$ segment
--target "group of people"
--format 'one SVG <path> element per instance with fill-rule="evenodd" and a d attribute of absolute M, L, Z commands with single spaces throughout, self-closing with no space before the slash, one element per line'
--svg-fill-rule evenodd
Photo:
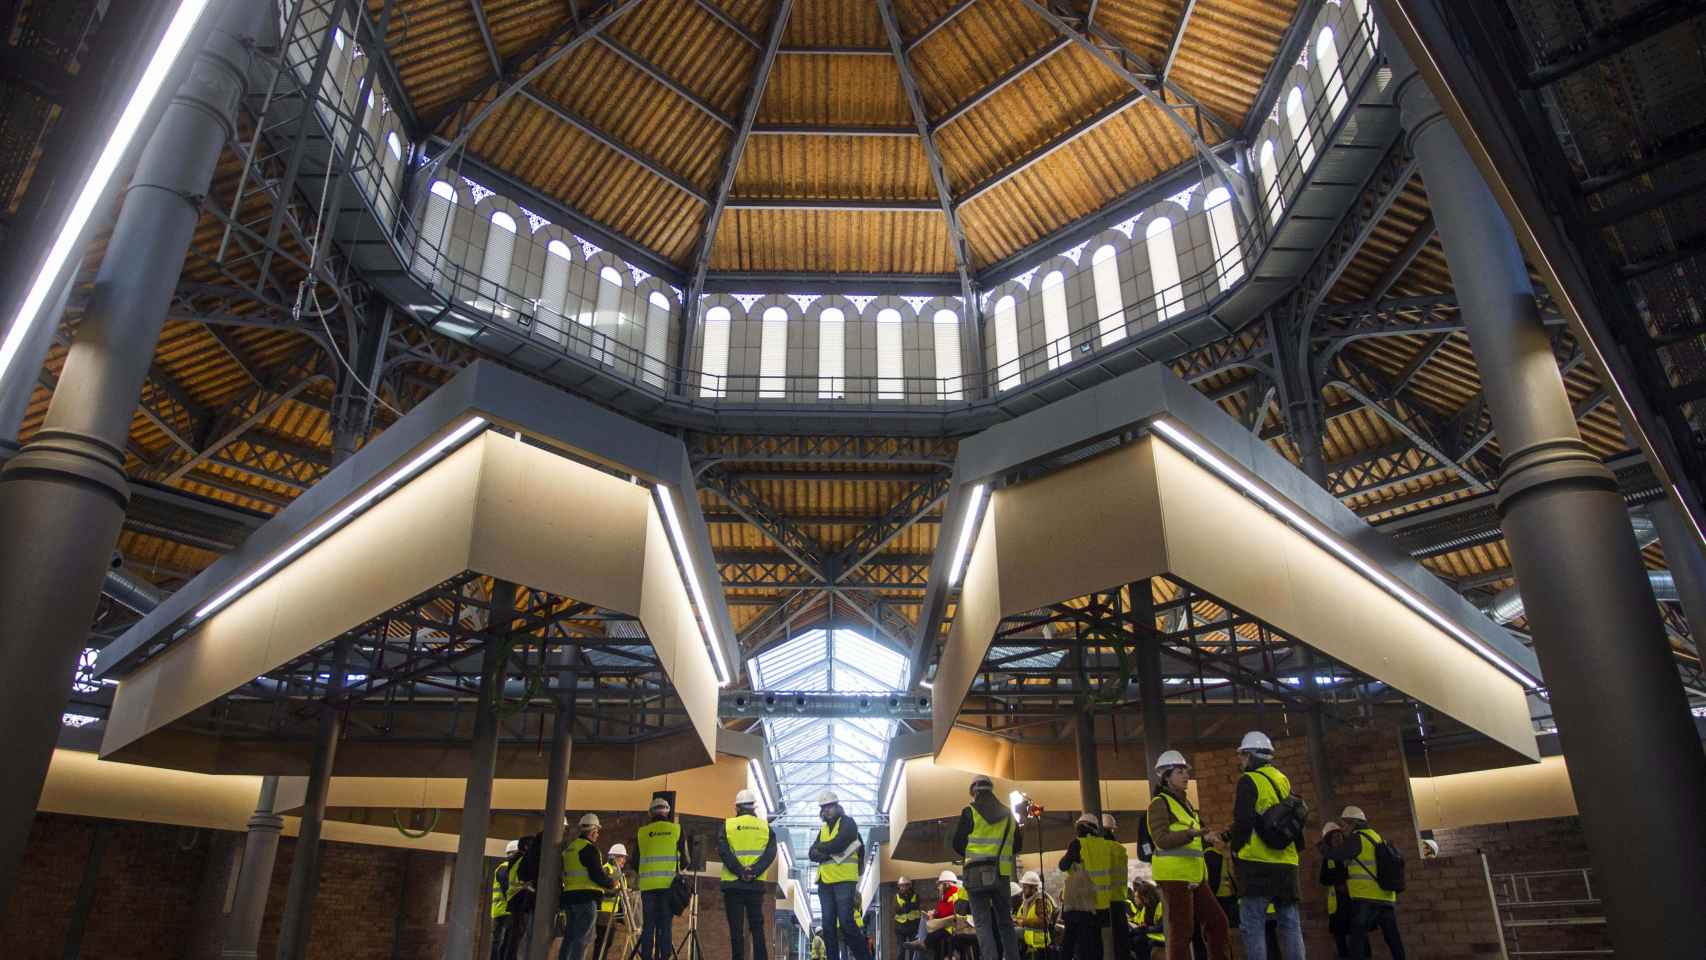
<path fill-rule="evenodd" d="M 689 846 L 668 800 L 660 796 L 651 802 L 648 821 L 638 829 L 634 844 L 638 856 L 632 886 L 628 878 L 628 847 L 616 842 L 600 855 L 598 845 L 602 828 L 597 814 L 582 815 L 574 832 L 559 847 L 561 868 L 554 927 L 541 933 L 548 938 L 561 937 L 556 960 L 668 960 L 676 954 L 672 923 L 685 906 L 680 879 L 689 867 Z M 722 897 L 729 926 L 733 960 L 747 960 L 746 939 L 751 935 L 751 960 L 767 960 L 763 907 L 766 885 L 762 878 L 776 858 L 776 839 L 767 821 L 756 815 L 757 797 L 749 790 L 740 790 L 734 798 L 734 815 L 724 820 L 717 837 Z M 535 934 L 532 923 L 538 894 L 542 839 L 539 834 L 509 843 L 505 859 L 494 872 L 490 909 L 493 921 L 492 960 L 515 960 L 526 955 Z M 610 956 L 619 928 L 631 924 L 635 912 L 641 918 L 637 940 Z"/>
<path fill-rule="evenodd" d="M 1113 817 L 1081 816 L 1059 866 L 1066 879 L 1059 903 L 1049 898 L 1034 870 L 1015 881 L 1020 825 L 985 777 L 976 778 L 952 839 L 955 852 L 965 858 L 964 879 L 947 870 L 938 877 L 938 901 L 933 911 L 921 911 L 910 881 L 900 880 L 895 905 L 895 935 L 903 953 L 922 953 L 934 960 L 1177 960 L 1194 957 L 1228 960 L 1231 928 L 1240 930 L 1246 959 L 1302 960 L 1305 955 L 1301 923 L 1299 869 L 1306 806 L 1294 796 L 1289 778 L 1273 764 L 1274 746 L 1265 733 L 1251 732 L 1237 750 L 1242 759 L 1230 830 L 1209 830 L 1187 795 L 1192 770 L 1181 752 L 1168 750 L 1157 759 L 1147 819 L 1153 880 L 1128 882 L 1128 851 L 1116 838 Z M 1378 927 L 1394 960 L 1405 957 L 1396 917 L 1397 892 L 1403 886 L 1382 861 L 1395 856 L 1358 806 L 1349 806 L 1321 833 L 1322 883 L 1329 891 L 1330 926 L 1339 958 L 1371 957 L 1370 933 Z"/>

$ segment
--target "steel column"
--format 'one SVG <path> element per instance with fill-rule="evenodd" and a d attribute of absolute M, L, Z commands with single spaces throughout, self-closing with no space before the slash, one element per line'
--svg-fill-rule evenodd
<path fill-rule="evenodd" d="M 1102 811 L 1100 796 L 1099 762 L 1095 745 L 1095 721 L 1092 709 L 1086 705 L 1074 715 L 1074 739 L 1077 755 L 1079 782 L 1081 798 L 1081 813 L 1090 813 L 1099 817 Z"/>
<path fill-rule="evenodd" d="M 18 450 L 18 436 L 22 421 L 27 412 L 47 356 L 58 332 L 60 320 L 75 274 L 63 284 L 52 309 L 43 316 L 27 334 L 15 359 L 13 374 L 0 380 L 0 459 Z"/>
<path fill-rule="evenodd" d="M 287 896 L 280 929 L 277 956 L 278 960 L 306 960 L 313 921 L 313 911 L 319 884 L 322 830 L 335 763 L 337 745 L 343 731 L 344 713 L 341 696 L 346 683 L 347 667 L 352 644 L 349 638 L 338 640 L 328 691 L 328 699 L 320 708 L 319 726 L 297 835 Z"/>
<path fill-rule="evenodd" d="M 0 771 L 7 788 L 0 815 L 0 910 L 12 891 L 73 678 L 128 499 L 124 462 L 130 424 L 199 215 L 194 198 L 207 194 L 224 143 L 235 134 L 234 115 L 243 93 L 249 53 L 246 44 L 259 30 L 270 5 L 257 0 L 228 2 L 143 150 L 111 234 L 85 317 L 80 325 L 42 429 L 0 472 L 0 528 L 18 548 L 0 554 L 0 658 L 8 665 L 0 689 L 0 725 L 10 740 Z"/>
<path fill-rule="evenodd" d="M 1387 43 L 1401 115 L 1421 167 L 1503 454 L 1497 504 L 1566 756 L 1592 860 L 1601 883 L 1617 955 L 1692 958 L 1706 939 L 1706 912 L 1675 907 L 1706 902 L 1706 822 L 1706 763 L 1615 478 L 1581 439 L 1551 346 L 1536 309 L 1523 255 L 1495 197 L 1400 42 Z M 1643 771 L 1646 780 L 1628 789 L 1607 789 L 1631 771 Z M 1388 22 L 1382 36 L 1401 38 Z"/>
<path fill-rule="evenodd" d="M 256 808 L 249 821 L 235 895 L 220 960 L 255 960 L 258 956 L 258 945 L 283 819 L 274 812 L 278 780 L 277 776 L 264 776 Z"/>
<path fill-rule="evenodd" d="M 567 781 L 572 751 L 572 734 L 577 678 L 572 672 L 565 675 L 557 706 L 549 766 L 536 890 L 542 891 L 560 889 L 561 856 L 546 855 L 547 851 L 556 851 L 562 844 L 564 837 Z M 526 960 L 548 960 L 550 940 L 549 932 L 557 909 L 556 898 L 540 896 L 536 898 L 532 920 Z M 545 936 L 535 935 L 538 930 L 548 931 Z"/>
<path fill-rule="evenodd" d="M 501 669 L 514 612 L 517 588 L 513 583 L 497 579 L 492 587 L 490 615 L 482 651 L 480 691 L 475 709 L 460 835 L 453 871 L 445 960 L 474 960 L 478 952 L 483 911 L 479 908 L 488 902 L 486 895 L 485 849 L 490 822 L 492 792 L 497 756 L 499 726 L 495 707 L 502 692 Z"/>
<path fill-rule="evenodd" d="M 1697 648 L 1706 647 L 1706 558 L 1680 510 L 1670 498 L 1649 504 L 1648 510 L 1653 519 L 1684 613 Z"/>
<path fill-rule="evenodd" d="M 1171 746 L 1166 717 L 1164 688 L 1161 665 L 1162 639 L 1156 634 L 1153 594 L 1150 580 L 1140 580 L 1128 586 L 1128 619 L 1135 628 L 1136 658 L 1142 715 L 1147 776 L 1153 772 L 1160 757 Z"/>
<path fill-rule="evenodd" d="M 1329 765 L 1326 738 L 1325 711 L 1319 700 L 1320 691 L 1316 669 L 1318 662 L 1313 652 L 1305 647 L 1303 651 L 1304 670 L 1302 680 L 1303 691 L 1312 701 L 1307 711 L 1305 731 L 1308 756 L 1315 775 L 1315 790 L 1325 819 L 1336 819 L 1339 809 L 1332 771 Z"/>

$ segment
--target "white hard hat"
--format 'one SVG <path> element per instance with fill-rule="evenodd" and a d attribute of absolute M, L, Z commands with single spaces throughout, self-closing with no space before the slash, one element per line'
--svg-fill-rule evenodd
<path fill-rule="evenodd" d="M 660 796 L 653 799 L 648 810 L 655 811 L 660 810 L 667 812 L 671 810 L 671 803 L 665 798 Z"/>
<path fill-rule="evenodd" d="M 1328 821 L 1322 825 L 1321 832 L 1321 836 L 1323 840 L 1331 833 L 1342 829 L 1340 825 L 1336 822 Z"/>
<path fill-rule="evenodd" d="M 1440 851 L 1439 844 L 1434 839 L 1423 839 L 1422 843 L 1425 851 L 1432 857 L 1437 857 Z"/>
<path fill-rule="evenodd" d="M 902 876 L 897 879 L 897 884 L 911 885 L 912 881 L 910 877 Z"/>
<path fill-rule="evenodd" d="M 1036 871 L 1027 871 L 1022 877 L 1020 881 L 1021 885 L 1030 885 L 1041 886 L 1041 879 L 1039 875 Z"/>
<path fill-rule="evenodd" d="M 580 829 L 600 828 L 601 824 L 596 814 L 588 813 L 582 816 L 578 823 Z"/>
<path fill-rule="evenodd" d="M 1100 822 L 1101 826 L 1109 830 L 1113 830 L 1117 828 L 1117 820 L 1110 812 L 1102 814 Z"/>
<path fill-rule="evenodd" d="M 820 807 L 838 803 L 838 796 L 834 791 L 826 789 L 820 792 L 817 798 L 817 801 Z"/>
<path fill-rule="evenodd" d="M 1167 750 L 1157 760 L 1153 769 L 1158 772 L 1174 767 L 1189 767 L 1188 762 L 1182 753 L 1176 750 Z"/>
<path fill-rule="evenodd" d="M 1274 751 L 1273 743 L 1267 735 L 1259 731 L 1251 731 L 1244 736 L 1238 748 L 1238 752 L 1243 753 L 1247 752 L 1267 754 L 1271 755 Z"/>
<path fill-rule="evenodd" d="M 620 856 L 626 857 L 628 854 L 624 845 L 620 843 L 616 843 L 609 848 L 607 855 L 611 857 Z"/>
<path fill-rule="evenodd" d="M 520 847 L 519 840 L 511 840 L 506 844 L 505 851 L 506 856 L 519 853 Z"/>
<path fill-rule="evenodd" d="M 938 877 L 938 883 L 958 883 L 957 878 L 952 870 L 943 870 Z"/>
<path fill-rule="evenodd" d="M 752 806 L 756 805 L 756 795 L 750 790 L 746 789 L 742 789 L 735 794 L 734 802 L 735 806 Z"/>
<path fill-rule="evenodd" d="M 1341 819 L 1346 820 L 1357 820 L 1366 822 L 1368 818 L 1360 807 L 1355 805 L 1347 805 L 1341 813 Z"/>
<path fill-rule="evenodd" d="M 984 775 L 980 775 L 972 779 L 969 785 L 969 792 L 974 796 L 980 788 L 993 790 L 993 783 L 990 777 Z"/>
<path fill-rule="evenodd" d="M 1010 886 L 1009 890 L 1010 896 L 1016 896 L 1020 895 L 1022 891 L 1019 883 L 1010 881 Z"/>
<path fill-rule="evenodd" d="M 1086 824 L 1093 826 L 1098 826 L 1098 821 L 1094 814 L 1088 813 L 1084 813 L 1077 819 L 1076 823 L 1081 825 Z"/>

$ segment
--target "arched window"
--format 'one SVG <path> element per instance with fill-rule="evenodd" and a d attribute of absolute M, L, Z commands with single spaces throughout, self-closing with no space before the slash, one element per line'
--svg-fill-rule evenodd
<path fill-rule="evenodd" d="M 592 357 L 597 363 L 610 364 L 614 360 L 611 343 L 625 319 L 621 312 L 621 302 L 623 290 L 623 275 L 611 265 L 600 268 L 597 299 L 593 318 Z"/>
<path fill-rule="evenodd" d="M 430 287 L 436 285 L 439 278 L 439 265 L 452 222 L 452 217 L 458 198 L 455 190 L 447 181 L 439 180 L 432 184 L 416 240 L 416 249 L 411 271 Z"/>
<path fill-rule="evenodd" d="M 726 396 L 726 380 L 728 368 L 731 315 L 727 308 L 717 305 L 706 312 L 704 321 L 700 396 L 710 398 L 719 398 Z"/>
<path fill-rule="evenodd" d="M 1334 33 L 1330 26 L 1325 26 L 1318 35 L 1315 46 L 1315 64 L 1320 82 L 1327 100 L 1331 117 L 1335 119 L 1341 114 L 1348 101 Z"/>
<path fill-rule="evenodd" d="M 551 340 L 559 344 L 566 342 L 568 309 L 567 305 L 569 269 L 572 258 L 570 248 L 562 240 L 553 240 L 548 243 L 538 309 L 535 322 L 535 335 Z"/>
<path fill-rule="evenodd" d="M 877 335 L 878 386 L 878 400 L 905 400 L 903 334 L 901 313 L 894 308 L 884 308 L 876 315 Z"/>
<path fill-rule="evenodd" d="M 1115 248 L 1109 243 L 1098 248 L 1092 255 L 1091 259 L 1100 344 L 1104 346 L 1117 342 L 1125 337 L 1125 321 Z"/>
<path fill-rule="evenodd" d="M 654 291 L 647 297 L 647 309 L 642 366 L 642 374 L 644 381 L 660 389 L 665 386 L 665 369 L 668 335 L 671 318 L 670 298 L 660 291 Z"/>
<path fill-rule="evenodd" d="M 840 308 L 829 307 L 820 312 L 818 328 L 818 360 L 819 374 L 818 395 L 820 399 L 840 399 L 845 397 L 845 314 Z"/>
<path fill-rule="evenodd" d="M 1049 370 L 1053 370 L 1071 360 L 1070 331 L 1066 305 L 1063 273 L 1058 270 L 1049 273 L 1042 280 L 1041 289 L 1045 339 Z"/>
<path fill-rule="evenodd" d="M 1220 288 L 1225 291 L 1244 276 L 1243 258 L 1230 191 L 1223 186 L 1210 192 L 1205 198 L 1204 202 Z"/>
<path fill-rule="evenodd" d="M 952 310 L 942 309 L 936 312 L 933 318 L 933 340 L 939 400 L 956 401 L 963 399 L 962 373 L 963 369 L 960 346 L 959 318 Z"/>
<path fill-rule="evenodd" d="M 1369 9 L 1368 0 L 1352 0 L 1352 9 L 1357 19 L 1356 36 L 1353 41 L 1364 45 L 1364 51 L 1358 56 L 1362 62 L 1356 65 L 1359 70 L 1366 64 L 1379 44 L 1379 29 Z"/>
<path fill-rule="evenodd" d="M 1180 275 L 1171 222 L 1167 217 L 1158 217 L 1151 222 L 1146 230 L 1145 236 L 1156 303 L 1160 320 L 1167 320 L 1183 310 L 1183 294 L 1180 284 Z"/>
<path fill-rule="evenodd" d="M 777 305 L 764 310 L 762 317 L 761 337 L 759 398 L 785 398 L 786 391 L 788 318 L 786 311 Z"/>
<path fill-rule="evenodd" d="M 1000 298 L 995 305 L 994 317 L 997 377 L 999 390 L 1006 390 L 1021 384 L 1021 370 L 1018 360 L 1018 339 L 1016 317 L 1016 301 L 1009 295 Z"/>
<path fill-rule="evenodd" d="M 1271 223 L 1277 225 L 1285 206 L 1279 182 L 1273 140 L 1264 141 L 1260 151 L 1258 165 Z"/>
<path fill-rule="evenodd" d="M 1295 143 L 1299 162 L 1298 172 L 1300 177 L 1307 175 L 1313 163 L 1315 155 L 1313 137 L 1305 110 L 1303 93 L 1300 86 L 1294 86 L 1287 96 L 1285 110 L 1287 128 Z"/>
<path fill-rule="evenodd" d="M 502 313 L 504 305 L 504 288 L 508 282 L 517 229 L 516 221 L 508 214 L 502 211 L 494 211 L 491 216 L 481 268 L 478 305 Z"/>
<path fill-rule="evenodd" d="M 403 151 L 400 139 L 394 130 L 388 133 L 387 138 L 387 142 L 391 156 L 394 161 L 401 161 L 403 156 Z"/>

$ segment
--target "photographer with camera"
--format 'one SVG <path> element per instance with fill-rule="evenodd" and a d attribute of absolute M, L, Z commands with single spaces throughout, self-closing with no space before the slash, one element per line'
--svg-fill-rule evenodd
<path fill-rule="evenodd" d="M 1019 829 L 1011 811 L 995 794 L 992 779 L 978 775 L 970 784 L 971 801 L 963 810 L 953 836 L 953 851 L 965 860 L 964 880 L 982 960 L 1021 960 L 1009 895 L 1010 885 L 1014 879 Z"/>

